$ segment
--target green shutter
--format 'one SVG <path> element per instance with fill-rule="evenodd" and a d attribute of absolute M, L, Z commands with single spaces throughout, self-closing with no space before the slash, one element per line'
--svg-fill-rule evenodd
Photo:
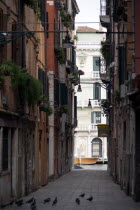
<path fill-rule="evenodd" d="M 101 87 L 99 85 L 99 99 L 101 99 Z"/>
<path fill-rule="evenodd" d="M 93 71 L 99 71 L 99 57 L 93 57 Z"/>
<path fill-rule="evenodd" d="M 95 123 L 93 122 L 94 120 L 93 116 L 94 112 L 91 112 L 91 123 Z"/>
<path fill-rule="evenodd" d="M 93 99 L 95 99 L 95 84 L 93 84 Z"/>
<path fill-rule="evenodd" d="M 60 83 L 60 87 L 61 101 L 61 105 L 68 105 L 68 89 L 66 85 L 64 84 L 66 83 Z"/>

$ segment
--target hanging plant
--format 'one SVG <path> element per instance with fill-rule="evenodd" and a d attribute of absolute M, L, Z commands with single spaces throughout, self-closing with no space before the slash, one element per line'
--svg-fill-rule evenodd
<path fill-rule="evenodd" d="M 55 54 L 57 58 L 61 64 L 65 64 L 66 60 L 65 52 L 63 48 L 61 47 L 57 47 L 53 50 L 55 50 Z"/>
<path fill-rule="evenodd" d="M 114 92 L 114 98 L 115 104 L 119 104 L 121 100 L 120 95 L 120 89 L 116 89 Z"/>
<path fill-rule="evenodd" d="M 79 36 L 75 35 L 73 37 L 74 40 L 78 41 L 78 37 Z"/>
<path fill-rule="evenodd" d="M 47 115 L 51 115 L 53 111 L 49 101 L 45 96 L 41 96 L 39 99 L 38 103 L 39 107 L 39 110 L 45 112 L 49 114 Z"/>
<path fill-rule="evenodd" d="M 63 113 L 67 114 L 69 110 L 68 107 L 69 106 L 59 106 L 61 107 L 57 107 L 56 110 L 58 116 L 62 116 Z"/>
<path fill-rule="evenodd" d="M 83 70 L 78 70 L 78 74 L 80 75 L 84 75 L 85 74 Z"/>
<path fill-rule="evenodd" d="M 26 5 L 34 10 L 36 10 L 37 6 L 37 4 L 38 0 L 24 0 L 24 2 Z"/>
<path fill-rule="evenodd" d="M 62 10 L 64 9 L 64 5 L 62 1 L 63 0 L 55 0 L 55 5 L 57 9 L 61 11 Z"/>
<path fill-rule="evenodd" d="M 108 112 L 109 110 L 110 103 L 108 99 L 102 99 L 100 104 L 103 109 L 104 113 Z"/>
<path fill-rule="evenodd" d="M 38 21 L 41 20 L 41 12 L 39 6 L 35 11 L 37 18 Z"/>
<path fill-rule="evenodd" d="M 114 22 L 118 22 L 122 20 L 127 21 L 127 15 L 125 9 L 125 7 L 123 6 L 118 6 L 120 7 L 115 7 L 113 11 L 113 20 Z"/>
<path fill-rule="evenodd" d="M 24 0 L 24 3 L 29 7 L 34 10 L 35 14 L 36 12 L 37 20 L 40 20 L 41 16 L 41 13 L 39 5 L 38 7 L 40 0 Z"/>
<path fill-rule="evenodd" d="M 11 77 L 12 87 L 16 89 L 18 89 L 19 98 L 20 100 L 20 104 L 25 104 L 27 100 L 29 107 L 33 106 L 38 103 L 38 101 L 42 92 L 42 86 L 41 82 L 33 77 L 29 74 L 28 74 L 26 69 L 22 68 L 16 64 L 11 61 L 8 61 L 3 64 L 0 65 L 0 73 L 3 77 L 5 76 L 9 76 Z"/>
<path fill-rule="evenodd" d="M 62 21 L 65 27 L 67 28 L 71 28 L 72 27 L 73 19 L 72 21 L 72 16 L 69 14 L 65 12 L 67 11 L 63 10 L 60 12 L 60 15 L 62 19 Z"/>
<path fill-rule="evenodd" d="M 110 63 L 110 41 L 108 40 L 104 40 L 106 41 L 101 41 L 101 46 L 100 51 L 106 63 L 107 68 L 108 67 Z"/>
<path fill-rule="evenodd" d="M 68 76 L 69 80 L 70 78 L 71 83 L 79 83 L 80 79 L 78 73 L 74 72 L 71 72 Z"/>

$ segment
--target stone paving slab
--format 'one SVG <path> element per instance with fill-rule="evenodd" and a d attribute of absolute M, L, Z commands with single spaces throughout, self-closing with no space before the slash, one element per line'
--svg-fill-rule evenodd
<path fill-rule="evenodd" d="M 50 183 L 46 186 L 41 188 L 35 192 L 23 198 L 25 204 L 18 208 L 15 203 L 11 206 L 3 208 L 5 210 L 31 210 L 30 205 L 25 203 L 28 199 L 34 196 L 36 200 L 37 206 L 36 210 L 94 210 L 140 210 L 140 203 L 134 202 L 132 198 L 127 196 L 120 188 L 120 186 L 114 183 L 112 179 L 106 170 L 105 171 L 106 167 L 102 165 L 95 166 L 94 170 L 89 170 L 84 169 L 80 170 L 74 170 L 71 172 Z M 51 198 L 51 202 L 44 205 L 43 200 L 49 197 Z M 56 205 L 52 206 L 52 203 L 56 196 L 58 200 Z M 86 200 L 89 196 L 93 196 L 93 200 L 91 202 Z M 76 197 L 80 199 L 80 206 L 75 201 Z M 84 198 L 79 197 L 80 193 L 86 193 Z"/>

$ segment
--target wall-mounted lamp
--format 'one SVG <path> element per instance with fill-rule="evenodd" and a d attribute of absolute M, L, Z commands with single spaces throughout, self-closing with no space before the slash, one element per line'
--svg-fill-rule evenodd
<path fill-rule="evenodd" d="M 77 92 L 82 92 L 82 89 L 80 84 L 79 83 L 77 90 Z"/>
<path fill-rule="evenodd" d="M 69 40 L 71 40 L 69 33 L 68 35 L 68 31 L 65 37 L 65 39 L 63 43 L 63 47 L 66 48 L 71 48 L 73 43 Z"/>
<path fill-rule="evenodd" d="M 92 107 L 91 103 L 91 99 L 89 99 L 88 106 L 88 107 Z"/>

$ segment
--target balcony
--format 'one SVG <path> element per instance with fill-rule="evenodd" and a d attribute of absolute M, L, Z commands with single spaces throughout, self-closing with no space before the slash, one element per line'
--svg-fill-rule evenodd
<path fill-rule="evenodd" d="M 108 27 L 110 23 L 109 8 L 110 7 L 106 4 L 106 0 L 100 0 L 100 21 L 102 26 L 108 28 Z"/>
<path fill-rule="evenodd" d="M 85 73 L 83 77 L 82 76 L 82 80 L 87 79 L 100 79 L 100 73 L 97 71 L 84 71 Z"/>
<path fill-rule="evenodd" d="M 81 125 L 76 128 L 75 131 L 89 131 L 87 132 L 97 131 L 97 125 L 95 124 L 91 124 L 89 125 Z"/>
<path fill-rule="evenodd" d="M 102 82 L 106 84 L 110 82 L 110 76 L 108 71 L 107 71 L 103 73 L 100 73 L 100 77 L 102 81 Z"/>
<path fill-rule="evenodd" d="M 77 107 L 88 107 L 88 100 L 83 101 L 85 100 L 78 100 L 77 103 Z M 97 100 L 92 100 L 91 103 L 92 108 L 95 107 L 100 107 L 100 102 Z"/>

